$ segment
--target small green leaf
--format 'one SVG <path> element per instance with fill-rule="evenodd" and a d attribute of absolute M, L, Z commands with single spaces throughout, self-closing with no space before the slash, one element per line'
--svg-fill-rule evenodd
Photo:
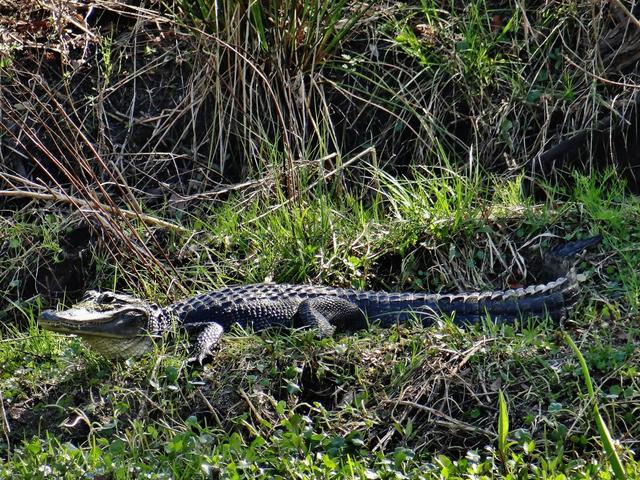
<path fill-rule="evenodd" d="M 536 89 L 532 89 L 527 96 L 527 102 L 532 103 L 537 102 L 537 99 L 538 101 L 542 94 L 541 90 Z"/>

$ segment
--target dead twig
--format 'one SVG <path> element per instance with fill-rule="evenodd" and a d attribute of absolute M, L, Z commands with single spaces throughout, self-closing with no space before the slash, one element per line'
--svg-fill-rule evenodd
<path fill-rule="evenodd" d="M 622 11 L 625 16 L 638 28 L 640 28 L 640 22 L 627 8 L 621 1 L 617 0 L 611 0 L 611 3 L 615 5 L 620 11 Z"/>
<path fill-rule="evenodd" d="M 188 232 L 189 230 L 183 227 L 152 216 L 115 207 L 108 206 L 97 201 L 89 201 L 77 198 L 71 197 L 67 195 L 55 192 L 45 193 L 41 193 L 19 190 L 0 190 L 0 196 L 18 198 L 26 198 L 36 200 L 43 200 L 54 201 L 72 204 L 84 208 L 88 208 L 92 210 L 97 210 L 104 211 L 111 214 L 120 215 L 129 219 L 137 219 L 148 225 L 158 226 L 182 232 Z"/>
<path fill-rule="evenodd" d="M 414 402 L 406 400 L 388 400 L 383 403 L 407 406 L 424 411 L 441 418 L 443 420 L 433 420 L 436 424 L 447 427 L 454 430 L 456 429 L 466 431 L 472 433 L 480 433 L 491 439 L 495 439 L 497 437 L 496 433 L 490 431 L 485 429 L 468 424 L 452 417 L 436 409 Z"/>

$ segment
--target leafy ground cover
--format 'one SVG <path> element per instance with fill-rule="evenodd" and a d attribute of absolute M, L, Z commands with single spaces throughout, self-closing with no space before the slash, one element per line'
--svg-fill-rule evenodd
<path fill-rule="evenodd" d="M 231 280 L 251 282 L 268 278 L 322 281 L 331 284 L 396 288 L 478 288 L 533 280 L 538 253 L 559 238 L 600 233 L 605 237 L 602 247 L 585 255 L 579 269 L 587 275 L 582 302 L 562 326 L 538 320 L 515 326 L 486 324 L 463 329 L 446 320 L 428 329 L 413 325 L 319 340 L 310 332 L 254 334 L 238 330 L 228 335 L 216 359 L 202 370 L 186 367 L 184 342 L 160 344 L 155 352 L 141 359 L 113 363 L 94 355 L 79 341 L 43 332 L 36 327 L 37 304 L 15 305 L 29 321 L 29 329 L 10 328 L 4 335 L 0 356 L 5 419 L 12 428 L 5 431 L 6 476 L 75 476 L 88 473 L 122 478 L 137 477 L 247 476 L 397 478 L 484 475 L 604 477 L 611 474 L 601 446 L 578 362 L 561 334 L 565 329 L 583 352 L 597 388 L 597 399 L 631 475 L 638 469 L 632 457 L 639 426 L 636 416 L 640 394 L 637 371 L 638 225 L 639 201 L 626 195 L 611 177 L 606 184 L 578 177 L 579 187 L 569 196 L 556 192 L 553 204 L 486 201 L 475 183 L 459 187 L 474 200 L 454 211 L 443 211 L 426 192 L 453 191 L 450 180 L 416 177 L 410 182 L 382 187 L 391 216 L 365 207 L 355 216 L 353 202 L 328 206 L 326 198 L 313 196 L 307 202 L 263 216 L 266 206 L 223 206 L 200 231 L 213 252 L 228 247 L 210 262 L 187 262 L 198 291 L 198 272 L 208 272 L 200 281 L 213 285 Z M 510 418 L 506 458 L 497 455 L 498 391 L 505 392 Z M 174 248 L 189 250 L 194 236 L 186 233 L 173 238 Z M 323 218 L 332 228 L 304 226 L 304 218 Z M 54 238 L 65 230 L 61 218 L 59 231 L 46 230 Z M 142 289 L 137 293 L 159 299 L 151 289 Z M 428 229 L 414 217 L 431 218 Z M 502 185 L 503 200 L 512 188 Z M 26 249 L 22 238 L 15 249 Z M 531 270 L 516 274 L 524 264 Z M 230 213 L 240 211 L 241 222 Z"/>
<path fill-rule="evenodd" d="M 640 436 L 638 354 L 640 202 L 634 194 L 635 109 L 634 14 L 618 1 L 597 6 L 580 2 L 370 2 L 205 2 L 28 2 L 0 7 L 0 138 L 2 142 L 0 257 L 0 478 L 611 478 L 616 474 L 608 449 L 616 450 L 630 479 L 638 476 L 637 441 Z M 375 289 L 446 291 L 517 287 L 542 279 L 541 253 L 562 241 L 602 233 L 603 243 L 583 255 L 577 268 L 585 275 L 580 302 L 561 326 L 542 320 L 460 327 L 447 318 L 429 328 L 409 325 L 317 340 L 311 332 L 230 332 L 213 362 L 201 369 L 186 366 L 186 339 L 163 343 L 143 358 L 113 363 L 95 355 L 78 340 L 43 332 L 35 323 L 40 309 L 74 301 L 86 288 L 120 289 L 163 303 L 230 283 L 307 282 Z M 596 405 L 614 440 L 609 445 L 597 427 Z M 578 132 L 572 147 L 550 156 L 550 149 Z M 587 389 L 583 366 L 589 371 L 595 391 Z M 585 358 L 580 364 L 567 334 Z"/>

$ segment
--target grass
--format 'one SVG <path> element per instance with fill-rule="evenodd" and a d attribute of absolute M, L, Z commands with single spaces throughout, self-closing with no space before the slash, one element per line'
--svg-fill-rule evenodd
<path fill-rule="evenodd" d="M 585 380 L 590 400 L 595 403 L 594 408 L 594 418 L 601 441 L 609 459 L 616 478 L 621 479 L 626 478 L 625 469 L 617 453 L 615 445 L 608 428 L 601 414 L 596 402 L 597 402 L 588 367 L 586 362 L 583 356 L 571 338 L 571 337 L 565 334 L 565 339 L 577 357 Z"/>
<path fill-rule="evenodd" d="M 0 350 L 3 398 L 15 422 L 6 446 L 8 476 L 36 475 L 71 478 L 88 472 L 122 478 L 137 476 L 188 478 L 211 475 L 270 478 L 276 476 L 383 478 L 489 475 L 585 477 L 610 473 L 588 406 L 593 400 L 579 395 L 580 371 L 556 326 L 543 322 L 515 326 L 486 324 L 463 330 L 446 321 L 427 330 L 413 326 L 318 340 L 310 332 L 253 334 L 239 330 L 228 335 L 215 362 L 201 370 L 185 367 L 186 347 L 169 343 L 142 359 L 113 363 L 95 356 L 80 342 L 40 331 L 33 323 L 29 331 L 7 331 Z M 423 177 L 416 173 L 411 181 L 380 180 L 379 202 L 366 207 L 348 196 L 335 203 L 314 194 L 288 208 L 269 210 L 263 199 L 237 199 L 193 217 L 200 237 L 176 233 L 171 243 L 177 251 L 208 252 L 211 263 L 189 261 L 176 270 L 192 283 L 184 283 L 191 292 L 234 281 L 313 281 L 331 284 L 396 288 L 481 288 L 491 284 L 505 289 L 511 280 L 503 275 L 504 264 L 517 265 L 516 249 L 533 259 L 521 246 L 553 227 L 558 235 L 571 235 L 579 223 L 582 234 L 601 232 L 605 238 L 601 253 L 590 253 L 580 270 L 591 273 L 584 290 L 590 293 L 566 325 L 583 346 L 586 361 L 604 395 L 600 401 L 630 476 L 638 471 L 630 450 L 637 432 L 634 412 L 640 390 L 633 368 L 637 354 L 638 330 L 625 320 L 633 292 L 622 285 L 633 285 L 637 273 L 622 255 L 609 255 L 623 246 L 616 232 L 621 220 L 639 216 L 640 206 L 634 197 L 620 199 L 621 190 L 601 186 L 614 178 L 578 178 L 574 192 L 554 191 L 552 204 L 516 204 L 510 183 L 477 188 L 481 181 L 454 177 Z M 442 208 L 435 191 L 463 193 L 467 184 L 475 201 Z M 96 275 L 104 287 L 111 287 L 119 269 L 112 266 Z M 164 301 L 148 280 L 133 287 L 139 294 Z M 511 422 L 500 413 L 499 391 L 504 391 Z M 39 307 L 26 304 L 19 315 L 34 319 Z M 635 237 L 634 222 L 626 222 L 629 237 Z M 54 239 L 61 233 L 48 226 L 47 236 Z M 261 251 L 261 241 L 270 244 L 269 251 Z M 589 196 L 591 204 L 576 201 Z M 605 303 L 588 298 L 610 298 Z M 607 210 L 606 218 L 593 213 Z"/>
<path fill-rule="evenodd" d="M 0 17 L 20 19 L 0 54 L 0 137 L 3 147 L 0 181 L 0 478 L 589 478 L 638 477 L 638 330 L 640 203 L 620 164 L 598 153 L 599 133 L 587 133 L 588 149 L 552 169 L 533 160 L 547 149 L 604 116 L 628 116 L 634 78 L 599 41 L 620 26 L 601 10 L 583 2 L 391 2 L 165 2 L 156 10 L 105 1 L 82 22 L 88 12 L 21 5 L 2 9 Z M 541 280 L 540 254 L 560 241 L 602 234 L 602 245 L 586 253 L 577 267 L 586 277 L 580 302 L 560 327 L 544 320 L 508 325 L 481 324 L 462 329 L 447 318 L 427 329 L 412 324 L 319 340 L 310 332 L 228 332 L 214 362 L 200 369 L 186 366 L 187 339 L 158 343 L 155 351 L 139 359 L 113 363 L 92 353 L 80 340 L 43 332 L 35 321 L 41 309 L 71 303 L 88 288 L 127 291 L 162 304 L 231 283 L 304 282 L 372 289 L 444 291 L 512 288 Z M 570 334 L 579 350 L 568 345 L 562 332 Z"/>

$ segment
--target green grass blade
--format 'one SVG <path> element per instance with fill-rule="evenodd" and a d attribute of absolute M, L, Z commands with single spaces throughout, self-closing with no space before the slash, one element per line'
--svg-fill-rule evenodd
<path fill-rule="evenodd" d="M 499 448 L 504 452 L 506 448 L 507 436 L 509 429 L 509 422 L 507 405 L 505 399 L 503 392 L 500 389 L 499 394 L 499 417 L 498 432 Z"/>
<path fill-rule="evenodd" d="M 506 458 L 507 460 L 507 437 L 509 429 L 509 421 L 507 404 L 502 390 L 499 390 L 499 405 L 498 428 L 498 449 L 499 455 L 505 469 L 507 469 Z"/>
<path fill-rule="evenodd" d="M 614 442 L 607 426 L 599 411 L 590 374 L 584 357 L 570 336 L 565 331 L 563 334 L 566 341 L 569 345 L 578 359 L 585 381 L 590 399 L 594 406 L 594 416 L 596 424 L 602 443 L 615 475 L 618 480 L 626 479 L 625 469 L 615 449 Z"/>
<path fill-rule="evenodd" d="M 258 34 L 260 46 L 263 52 L 268 51 L 268 45 L 266 37 L 266 33 L 264 24 L 263 19 L 263 12 L 261 4 L 257 2 L 255 2 L 250 5 L 250 13 L 252 22 L 256 32 Z"/>

